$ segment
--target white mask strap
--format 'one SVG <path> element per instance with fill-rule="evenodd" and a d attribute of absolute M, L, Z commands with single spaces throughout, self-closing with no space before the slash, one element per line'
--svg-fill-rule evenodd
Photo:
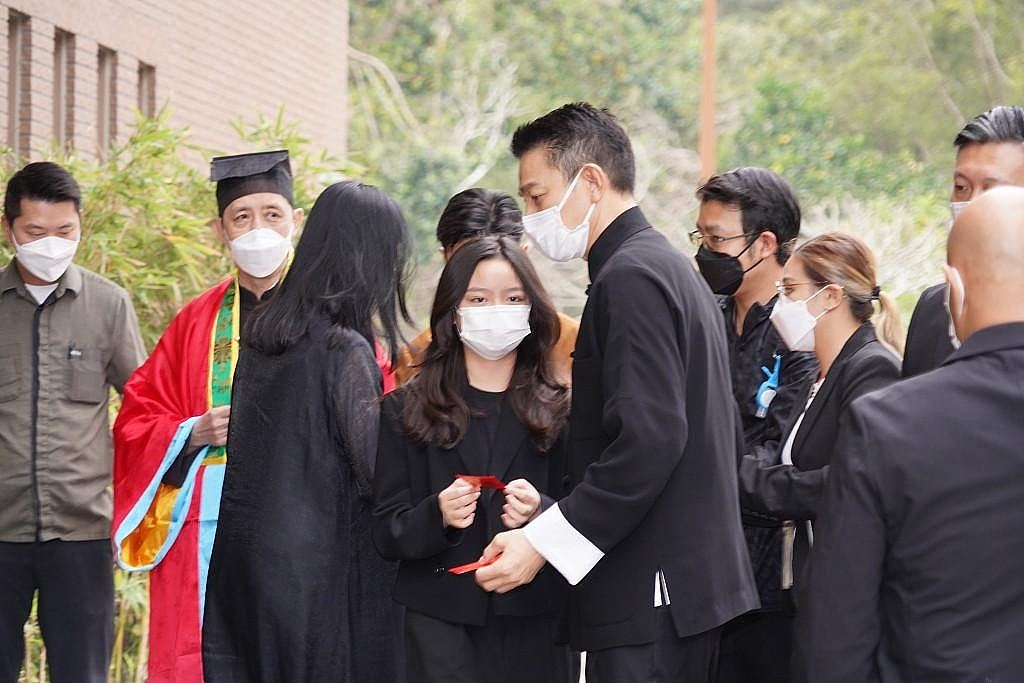
<path fill-rule="evenodd" d="M 581 178 L 583 168 L 581 168 L 570 183 L 557 206 L 559 213 L 571 195 L 580 178 Z"/>

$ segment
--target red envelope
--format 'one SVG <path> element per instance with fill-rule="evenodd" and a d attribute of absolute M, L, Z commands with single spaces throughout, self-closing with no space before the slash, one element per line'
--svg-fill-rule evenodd
<path fill-rule="evenodd" d="M 483 567 L 493 564 L 502 555 L 499 554 L 492 557 L 448 569 L 449 572 L 453 574 L 459 575 L 471 572 Z"/>
<path fill-rule="evenodd" d="M 472 485 L 478 486 L 482 488 L 489 488 L 501 491 L 505 489 L 506 485 L 499 479 L 492 475 L 470 475 L 458 474 L 457 477 L 466 481 Z"/>

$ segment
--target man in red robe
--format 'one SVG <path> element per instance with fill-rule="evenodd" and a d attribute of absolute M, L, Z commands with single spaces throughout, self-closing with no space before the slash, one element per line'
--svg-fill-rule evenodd
<path fill-rule="evenodd" d="M 118 564 L 127 571 L 150 571 L 149 682 L 202 682 L 201 627 L 208 565 L 217 523 L 225 465 L 231 382 L 247 314 L 274 289 L 286 270 L 294 236 L 303 218 L 302 209 L 293 207 L 292 180 L 287 150 L 214 158 L 211 165 L 211 179 L 217 182 L 218 217 L 215 229 L 228 247 L 238 272 L 187 304 L 172 321 L 150 357 L 126 384 L 123 404 L 115 425 L 114 509 L 113 536 Z M 394 385 L 392 377 L 385 375 L 385 390 Z"/>

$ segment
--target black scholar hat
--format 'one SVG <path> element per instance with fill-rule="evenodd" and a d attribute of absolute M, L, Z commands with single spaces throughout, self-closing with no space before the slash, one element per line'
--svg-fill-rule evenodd
<path fill-rule="evenodd" d="M 219 214 L 223 215 L 225 208 L 232 202 L 240 197 L 255 193 L 268 192 L 282 195 L 293 205 L 293 184 L 288 152 L 286 149 L 262 152 L 216 157 L 211 160 L 211 169 L 210 180 L 217 182 L 216 193 Z"/>

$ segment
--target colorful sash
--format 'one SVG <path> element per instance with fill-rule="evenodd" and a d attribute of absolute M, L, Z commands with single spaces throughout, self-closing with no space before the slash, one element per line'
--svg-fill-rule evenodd
<path fill-rule="evenodd" d="M 118 562 L 126 571 L 151 570 L 170 549 L 185 523 L 197 485 L 200 466 L 226 465 L 226 451 L 224 447 L 204 447 L 192 464 L 181 488 L 162 483 L 163 477 L 186 447 L 197 416 L 183 421 L 172 440 L 156 473 L 146 490 L 114 533 L 114 542 L 118 549 Z M 239 352 L 239 303 L 238 284 L 236 278 L 225 290 L 210 336 L 209 347 L 209 368 L 207 394 L 209 407 L 230 405 L 232 380 Z M 217 468 L 217 481 L 203 486 L 203 500 L 206 504 L 199 511 L 201 522 L 209 521 L 210 542 L 215 528 L 223 468 Z"/>
<path fill-rule="evenodd" d="M 225 292 L 210 339 L 210 355 L 208 398 L 208 404 L 211 408 L 230 405 L 232 381 L 238 357 L 240 333 L 239 326 L 240 315 L 239 310 L 240 300 L 237 277 Z M 209 449 L 203 461 L 203 465 L 226 464 L 226 449 L 223 445 Z"/>

